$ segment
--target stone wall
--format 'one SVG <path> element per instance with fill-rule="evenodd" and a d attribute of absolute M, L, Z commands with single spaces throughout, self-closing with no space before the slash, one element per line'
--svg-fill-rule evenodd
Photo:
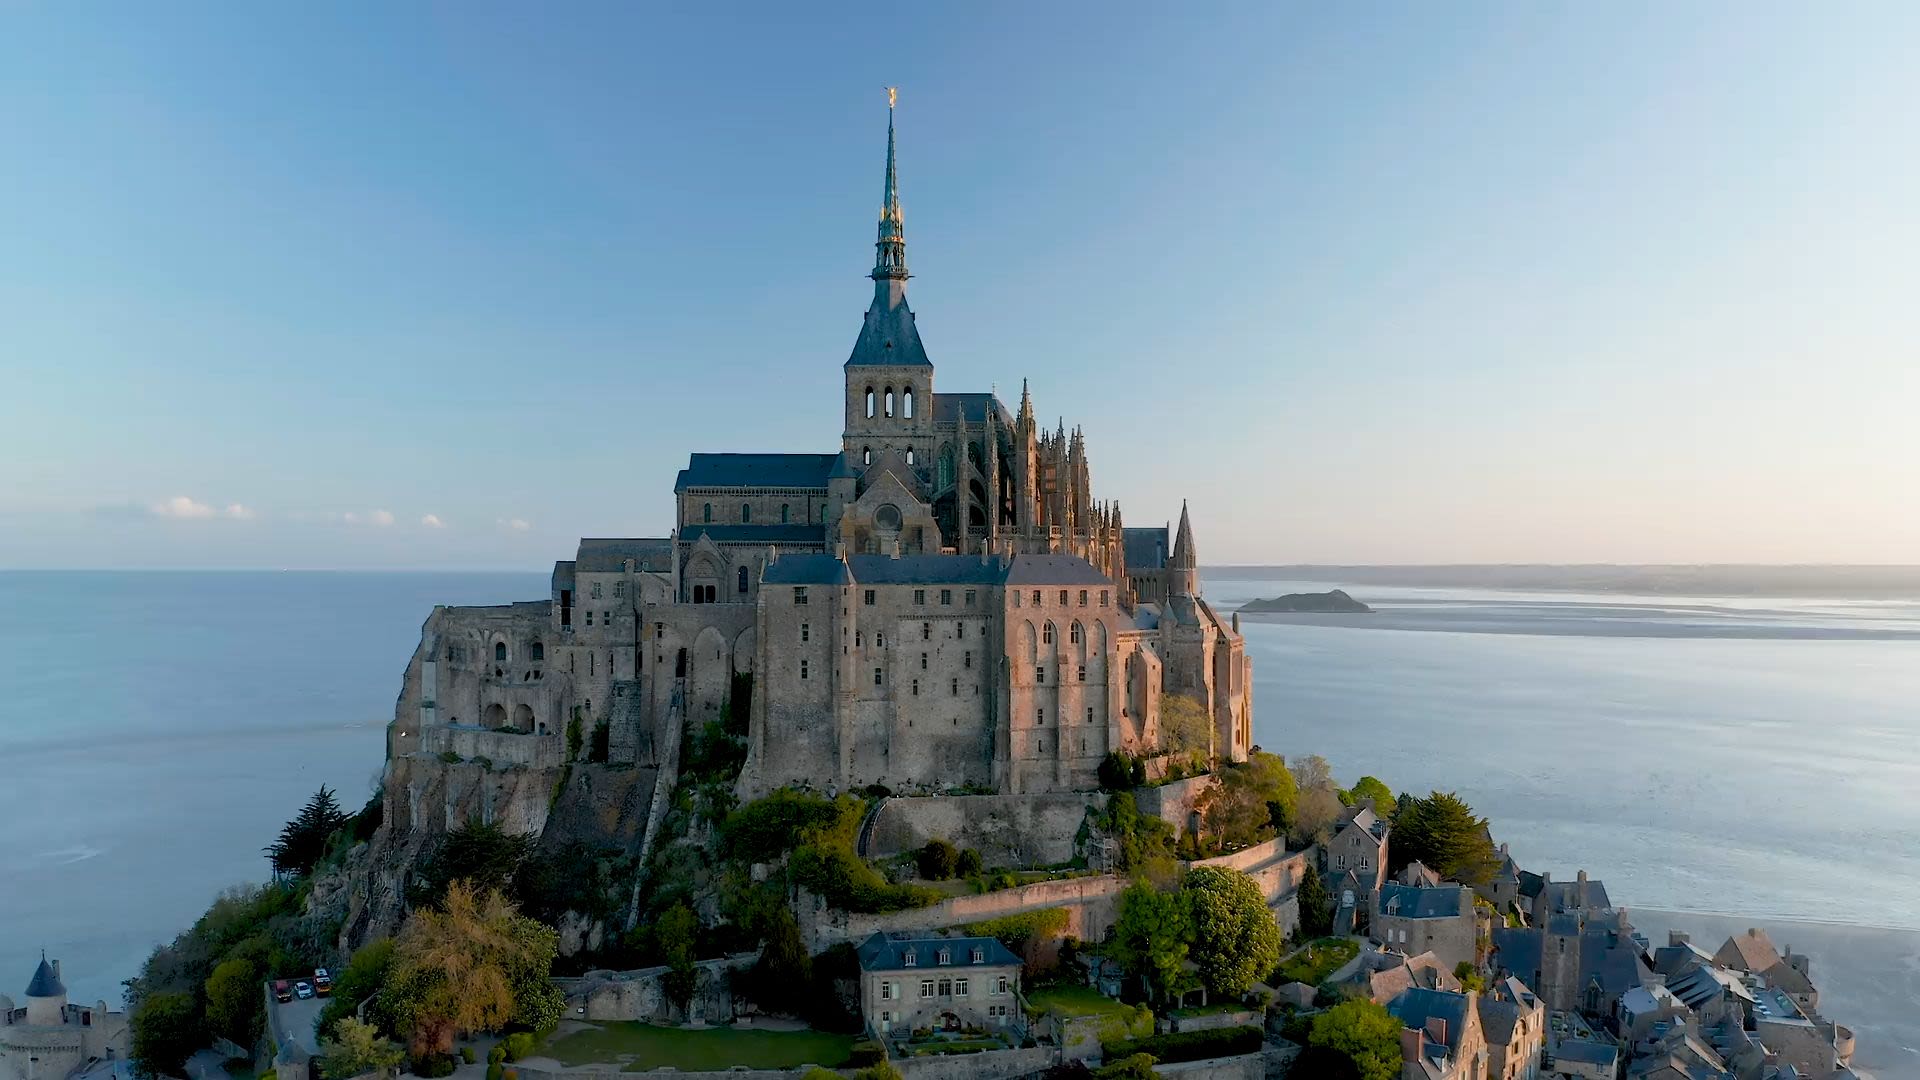
<path fill-rule="evenodd" d="M 1046 1069 L 1059 1060 L 1057 1051 L 1049 1046 L 969 1054 L 900 1058 L 892 1060 L 905 1080 L 1014 1080 Z"/>
<path fill-rule="evenodd" d="M 1264 1051 L 1250 1054 L 1185 1062 L 1154 1065 L 1154 1072 L 1159 1076 L 1178 1077 L 1182 1080 L 1264 1080 L 1268 1075 L 1268 1062 Z"/>
<path fill-rule="evenodd" d="M 563 735 L 558 733 L 543 735 L 502 732 L 464 725 L 439 725 L 425 728 L 421 734 L 421 749 L 428 754 L 438 755 L 450 752 L 464 760 L 485 758 L 497 767 L 513 766 L 546 769 L 558 768 L 563 762 L 564 750 Z"/>
<path fill-rule="evenodd" d="M 806 942 L 814 953 L 840 942 L 859 943 L 876 931 L 925 931 L 1060 906 L 1068 911 L 1067 935 L 1089 941 L 1103 940 L 1117 916 L 1118 898 L 1129 882 L 1122 877 L 1103 875 L 1042 882 L 983 894 L 958 896 L 926 907 L 882 914 L 861 914 L 832 910 L 822 901 L 803 891 L 795 906 Z"/>
<path fill-rule="evenodd" d="M 1075 857 L 1075 843 L 1089 807 L 1104 807 L 1107 796 L 1100 793 L 1060 793 L 1021 796 L 991 795 L 892 798 L 884 802 L 875 818 L 868 857 L 882 858 L 919 848 L 932 838 L 945 838 L 959 847 L 978 849 L 986 866 L 1023 868 L 1066 864 Z"/>
<path fill-rule="evenodd" d="M 731 972 L 748 968 L 758 956 L 753 952 L 696 963 L 696 989 L 687 1009 L 683 1010 L 670 1001 L 663 986 L 668 967 L 662 966 L 618 972 L 597 970 L 577 979 L 554 979 L 565 996 L 567 1017 L 591 1022 L 636 1021 L 679 1023 L 694 1018 L 711 1025 L 732 1023 L 735 1013 L 729 982 Z"/>
<path fill-rule="evenodd" d="M 1209 774 L 1182 779 L 1157 786 L 1137 789 L 1134 793 L 1137 806 L 1143 812 L 1160 818 L 1172 824 L 1177 836 L 1187 832 L 1200 795 L 1214 784 L 1214 777 Z"/>

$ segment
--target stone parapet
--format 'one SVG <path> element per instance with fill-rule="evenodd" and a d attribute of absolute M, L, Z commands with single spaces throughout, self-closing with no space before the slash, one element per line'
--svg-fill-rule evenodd
<path fill-rule="evenodd" d="M 563 740 L 560 734 L 539 735 L 455 725 L 434 725 L 421 731 L 420 747 L 423 752 L 435 755 L 451 753 L 464 760 L 486 759 L 497 767 L 517 767 L 556 769 L 563 765 Z"/>

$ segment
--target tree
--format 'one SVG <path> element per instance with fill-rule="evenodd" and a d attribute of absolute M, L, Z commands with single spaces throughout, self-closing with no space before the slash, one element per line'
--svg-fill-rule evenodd
<path fill-rule="evenodd" d="M 350 819 L 335 800 L 334 793 L 323 785 L 309 800 L 295 818 L 284 826 L 277 841 L 265 849 L 275 872 L 304 876 L 310 873 L 325 854 L 329 837 Z"/>
<path fill-rule="evenodd" d="M 382 994 L 386 1011 L 406 1034 L 414 1057 L 448 1053 L 457 1036 L 478 1031 L 497 1031 L 513 1021 L 538 1029 L 556 1023 L 565 1006 L 558 991 L 548 980 L 558 944 L 555 931 L 521 915 L 497 888 L 480 893 L 464 880 L 451 883 L 441 909 L 417 909 L 408 919 L 395 943 L 389 980 Z"/>
<path fill-rule="evenodd" d="M 1331 932 L 1334 909 L 1332 900 L 1319 873 L 1309 869 L 1300 882 L 1296 895 L 1302 936 L 1309 938 L 1325 936 Z"/>
<path fill-rule="evenodd" d="M 1396 800 L 1390 788 L 1378 778 L 1369 775 L 1361 777 L 1346 794 L 1342 801 L 1348 805 L 1357 805 L 1364 801 L 1371 798 L 1375 814 L 1382 819 L 1391 822 L 1395 816 Z"/>
<path fill-rule="evenodd" d="M 145 994 L 130 1017 L 131 1037 L 130 1057 L 138 1075 L 145 1077 L 173 1076 L 182 1075 L 186 1059 L 206 1044 L 206 1033 L 192 995 L 184 991 L 159 991 Z"/>
<path fill-rule="evenodd" d="M 806 1012 L 813 979 L 813 960 L 806 950 L 798 924 L 790 908 L 782 905 L 769 916 L 766 939 L 751 975 L 755 1000 L 773 1011 L 796 1015 Z"/>
<path fill-rule="evenodd" d="M 335 1026 L 343 1019 L 355 1016 L 362 1002 L 372 999 L 365 1017 L 391 1035 L 401 1034 L 379 1007 L 380 1002 L 377 996 L 388 980 L 395 944 L 393 938 L 380 938 L 367 943 L 353 953 L 345 967 L 334 972 L 334 988 L 320 1017 L 318 1031 L 322 1037 L 330 1037 Z"/>
<path fill-rule="evenodd" d="M 699 925 L 693 911 L 684 903 L 677 903 L 663 914 L 655 928 L 655 934 L 669 970 L 663 981 L 663 987 L 669 999 L 682 1009 L 687 1009 L 697 985 L 697 972 L 694 962 L 694 936 Z"/>
<path fill-rule="evenodd" d="M 1276 755 L 1256 750 L 1244 764 L 1220 768 L 1216 774 L 1217 781 L 1204 792 L 1197 803 L 1205 830 L 1217 845 L 1230 848 L 1244 847 L 1270 839 L 1277 826 L 1282 827 L 1295 816 L 1297 793 L 1294 779 L 1284 760 Z"/>
<path fill-rule="evenodd" d="M 1321 1060 L 1330 1055 L 1348 1063 L 1358 1080 L 1398 1080 L 1402 1071 L 1400 1040 L 1401 1024 L 1385 1007 L 1363 998 L 1339 1003 L 1315 1019 L 1308 1040 L 1309 1052 Z M 1310 1069 L 1309 1076 L 1339 1075 Z M 1296 1069 L 1308 1063 L 1304 1055 Z"/>
<path fill-rule="evenodd" d="M 521 867 L 533 853 L 536 835 L 508 833 L 498 825 L 470 820 L 448 833 L 433 856 L 422 863 L 418 871 L 420 881 L 408 889 L 408 899 L 415 907 L 436 903 L 454 880 L 465 881 L 474 892 L 500 891 L 504 894 L 511 888 Z"/>
<path fill-rule="evenodd" d="M 407 1057 L 401 1047 L 385 1038 L 375 1026 L 348 1016 L 336 1025 L 332 1039 L 324 1042 L 321 1047 L 322 1070 L 329 1077 L 354 1077 L 370 1072 L 384 1078 L 390 1076 Z"/>
<path fill-rule="evenodd" d="M 1193 937 L 1191 956 L 1198 966 L 1200 981 L 1211 993 L 1227 997 L 1243 996 L 1254 982 L 1273 972 L 1280 959 L 1281 935 L 1258 885 L 1246 873 L 1222 867 L 1197 867 L 1189 871 L 1183 887 L 1192 913 Z"/>
<path fill-rule="evenodd" d="M 1153 1068 L 1157 1059 L 1146 1053 L 1137 1053 L 1105 1064 L 1092 1074 L 1095 1080 L 1157 1080 L 1158 1075 Z"/>
<path fill-rule="evenodd" d="M 1308 755 L 1289 763 L 1298 794 L 1297 811 L 1289 826 L 1289 837 L 1300 845 L 1327 840 L 1332 824 L 1341 818 L 1342 804 L 1327 761 L 1319 755 Z"/>
<path fill-rule="evenodd" d="M 1463 960 L 1456 964 L 1454 971 L 1455 977 L 1460 980 L 1463 990 L 1479 992 L 1485 990 L 1486 986 L 1485 978 L 1479 971 L 1473 962 L 1469 960 Z"/>
<path fill-rule="evenodd" d="M 1455 794 L 1435 791 L 1425 798 L 1403 798 L 1389 843 L 1390 865 L 1396 870 L 1417 859 L 1446 879 L 1477 886 L 1489 882 L 1499 863 L 1488 832 L 1486 819 L 1474 815 L 1472 808 Z"/>
<path fill-rule="evenodd" d="M 1211 760 L 1213 744 L 1213 724 L 1204 704 L 1192 696 L 1177 694 L 1167 694 L 1162 697 L 1160 708 L 1161 750 L 1175 756 L 1187 755 L 1197 763 L 1203 765 Z"/>
<path fill-rule="evenodd" d="M 261 984 L 264 974 L 254 961 L 244 956 L 236 956 L 216 965 L 205 984 L 206 1018 L 211 1033 L 228 1039 L 242 1046 L 251 1046 L 259 1030 L 264 1012 Z"/>
<path fill-rule="evenodd" d="M 955 869 L 956 876 L 963 877 L 969 877 L 981 873 L 983 869 L 983 860 L 978 850 L 970 848 L 960 850 L 956 860 Z"/>
<path fill-rule="evenodd" d="M 922 878 L 933 881 L 946 880 L 953 877 L 958 859 L 958 852 L 953 844 L 943 838 L 936 837 L 928 841 L 919 851 L 916 858 L 918 870 Z"/>
<path fill-rule="evenodd" d="M 1184 987 L 1186 981 L 1182 966 L 1187 958 L 1193 934 L 1193 925 L 1185 895 L 1177 891 L 1161 891 L 1143 883 L 1136 883 L 1122 893 L 1112 939 L 1113 956 L 1125 970 L 1148 981 L 1155 995 L 1164 995 Z"/>

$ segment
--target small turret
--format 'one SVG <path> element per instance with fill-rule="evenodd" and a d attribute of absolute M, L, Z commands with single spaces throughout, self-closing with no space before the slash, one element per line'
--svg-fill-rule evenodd
<path fill-rule="evenodd" d="M 67 1002 L 67 991 L 60 978 L 58 962 L 48 960 L 43 952 L 40 962 L 26 990 L 26 1022 L 30 1025 L 54 1025 L 62 1023 Z"/>
<path fill-rule="evenodd" d="M 1171 556 L 1168 563 L 1169 596 L 1199 597 L 1200 592 L 1197 568 L 1197 555 L 1186 502 L 1183 500 L 1182 511 Z"/>

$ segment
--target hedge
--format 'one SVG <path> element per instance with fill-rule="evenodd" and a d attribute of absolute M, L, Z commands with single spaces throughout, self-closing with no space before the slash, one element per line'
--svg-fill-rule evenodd
<path fill-rule="evenodd" d="M 1173 1033 L 1106 1043 L 1102 1046 L 1106 1060 L 1115 1060 L 1143 1053 L 1148 1054 L 1161 1063 L 1185 1062 L 1210 1058 L 1242 1055 L 1259 1051 L 1264 1043 L 1263 1029 L 1257 1026 L 1248 1025 L 1237 1027 Z"/>

